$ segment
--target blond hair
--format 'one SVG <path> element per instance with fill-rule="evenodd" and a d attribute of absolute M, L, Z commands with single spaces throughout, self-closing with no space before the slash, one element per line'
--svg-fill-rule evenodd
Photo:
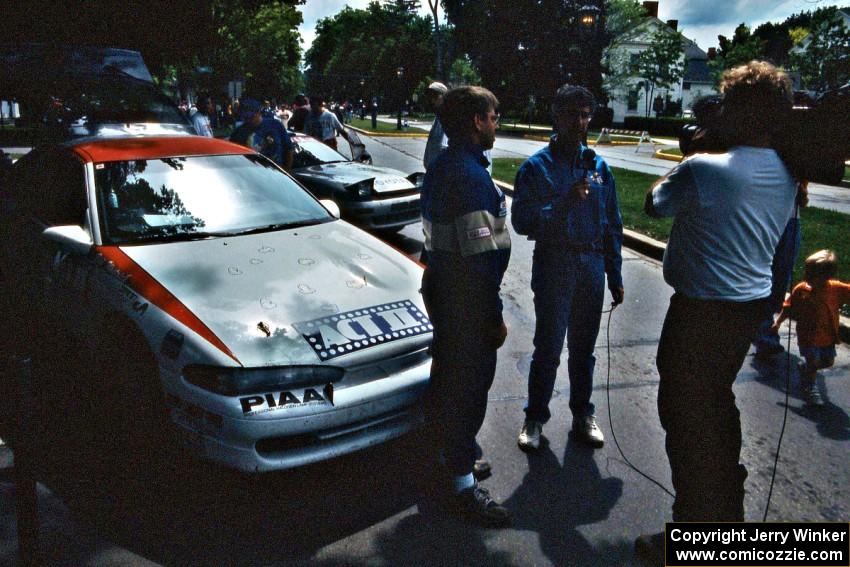
<path fill-rule="evenodd" d="M 825 279 L 833 279 L 837 274 L 838 259 L 836 254 L 832 250 L 825 249 L 818 251 L 807 257 L 804 263 L 804 278 L 808 283 L 812 280 Z"/>

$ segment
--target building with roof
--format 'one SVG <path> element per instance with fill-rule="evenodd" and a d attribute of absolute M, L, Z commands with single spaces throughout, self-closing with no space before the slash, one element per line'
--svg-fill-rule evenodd
<path fill-rule="evenodd" d="M 677 83 L 667 88 L 657 88 L 651 93 L 642 87 L 643 79 L 638 76 L 621 76 L 615 81 L 608 77 L 609 106 L 613 109 L 613 122 L 622 123 L 627 116 L 645 116 L 648 110 L 650 116 L 654 116 L 655 99 L 659 97 L 664 104 L 681 102 L 681 109 L 687 114 L 694 102 L 699 98 L 717 93 L 709 64 L 709 54 L 702 50 L 693 40 L 683 37 L 683 58 L 685 65 L 685 74 Z M 642 21 L 616 39 L 605 55 L 606 65 L 610 68 L 623 68 L 636 60 L 640 53 L 649 48 L 654 34 L 658 31 L 672 33 L 678 31 L 678 20 L 661 21 L 658 17 L 658 2 L 643 2 L 647 15 Z M 647 97 L 654 99 L 648 101 Z"/>

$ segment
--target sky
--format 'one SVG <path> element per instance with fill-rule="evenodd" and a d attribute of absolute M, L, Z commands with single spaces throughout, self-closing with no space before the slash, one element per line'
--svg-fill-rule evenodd
<path fill-rule="evenodd" d="M 766 22 L 779 23 L 791 15 L 804 11 L 813 11 L 819 7 L 833 5 L 844 8 L 850 8 L 850 1 L 779 0 L 659 0 L 659 18 L 664 21 L 676 18 L 679 22 L 678 29 L 688 38 L 694 40 L 703 50 L 718 46 L 717 35 L 732 36 L 737 25 L 743 22 L 753 29 Z M 314 39 L 316 22 L 323 17 L 334 15 L 347 5 L 353 8 L 364 8 L 370 0 L 307 0 L 305 5 L 301 6 L 304 22 L 299 28 L 303 42 L 304 52 L 308 49 Z M 431 14 L 426 0 L 421 0 L 421 15 Z M 443 13 L 440 9 L 440 19 L 443 20 Z"/>

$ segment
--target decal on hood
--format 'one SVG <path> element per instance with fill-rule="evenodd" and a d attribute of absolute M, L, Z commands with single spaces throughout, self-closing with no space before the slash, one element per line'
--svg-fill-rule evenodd
<path fill-rule="evenodd" d="M 434 329 L 427 316 L 410 299 L 341 313 L 308 321 L 294 323 L 294 327 L 307 341 L 321 360 L 328 360 L 380 344 L 386 343 L 431 332 Z"/>

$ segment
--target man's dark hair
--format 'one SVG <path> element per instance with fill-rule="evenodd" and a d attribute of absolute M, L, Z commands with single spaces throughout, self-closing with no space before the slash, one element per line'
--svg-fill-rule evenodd
<path fill-rule="evenodd" d="M 297 94 L 294 99 L 295 103 L 296 104 L 300 106 L 307 105 L 308 101 L 307 97 L 303 94 Z"/>
<path fill-rule="evenodd" d="M 196 102 L 196 106 L 198 110 L 205 114 L 207 112 L 207 108 L 208 104 L 211 100 L 210 94 L 206 92 L 199 93 Z"/>
<path fill-rule="evenodd" d="M 723 97 L 722 117 L 727 139 L 730 145 L 740 145 L 764 136 L 771 136 L 780 128 L 792 106 L 793 98 L 792 84 L 788 76 L 768 62 L 753 60 L 748 63 L 726 71 L 723 76 L 720 87 Z"/>
<path fill-rule="evenodd" d="M 553 116 L 560 113 L 565 110 L 573 110 L 585 107 L 590 107 L 591 113 L 595 111 L 596 107 L 596 101 L 594 96 L 590 91 L 583 87 L 574 85 L 565 84 L 558 89 L 552 101 L 551 110 Z"/>
<path fill-rule="evenodd" d="M 447 136 L 451 140 L 462 140 L 472 135 L 474 131 L 474 116 L 485 116 L 490 109 L 497 110 L 499 101 L 492 92 L 485 88 L 477 86 L 465 86 L 452 89 L 445 95 L 438 114 L 441 123 Z"/>

